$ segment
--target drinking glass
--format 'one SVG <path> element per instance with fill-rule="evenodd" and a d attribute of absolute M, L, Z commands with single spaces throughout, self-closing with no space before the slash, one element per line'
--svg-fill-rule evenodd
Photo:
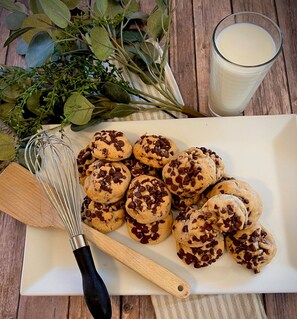
<path fill-rule="evenodd" d="M 251 12 L 239 12 L 228 16 L 221 20 L 217 25 L 214 30 L 212 38 L 210 71 L 210 85 L 208 103 L 209 109 L 212 115 L 217 116 L 236 116 L 242 113 L 276 59 L 282 49 L 283 39 L 282 33 L 278 26 L 269 18 L 259 13 Z"/>

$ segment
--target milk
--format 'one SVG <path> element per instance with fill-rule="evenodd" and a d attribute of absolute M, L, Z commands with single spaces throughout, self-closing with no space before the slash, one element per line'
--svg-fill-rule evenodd
<path fill-rule="evenodd" d="M 217 115 L 238 115 L 243 111 L 273 63 L 272 59 L 275 57 L 277 49 L 272 37 L 266 30 L 256 25 L 249 23 L 238 23 L 228 26 L 219 33 L 215 41 L 218 50 L 220 54 L 212 47 L 211 66 L 211 73 L 209 99 L 209 106 L 211 111 Z"/>

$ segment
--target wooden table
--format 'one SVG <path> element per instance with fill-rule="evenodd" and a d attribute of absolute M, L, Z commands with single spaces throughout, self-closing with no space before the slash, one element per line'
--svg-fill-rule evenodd
<path fill-rule="evenodd" d="M 176 10 L 173 23 L 170 56 L 170 64 L 186 104 L 207 114 L 207 99 L 209 72 L 209 52 L 211 33 L 216 23 L 222 18 L 232 12 L 247 11 L 255 11 L 265 14 L 278 23 L 284 34 L 284 45 L 283 50 L 276 62 L 245 111 L 245 115 L 257 115 L 297 113 L 297 0 L 187 0 L 179 1 L 175 0 Z M 36 297 L 20 296 L 19 292 L 26 227 L 0 211 L 0 319 L 21 318 L 31 319 L 68 318 L 74 319 L 91 318 L 82 297 L 65 296 L 59 297 Z M 155 319 L 154 311 L 149 296 L 112 296 L 113 319 L 125 318 L 136 319 Z M 296 318 L 297 308 L 297 294 L 264 294 L 263 299 L 268 318 L 292 319 Z M 9 65 L 24 65 L 23 59 L 15 54 L 15 42 L 8 48 L 0 48 L 0 62 Z M 0 11 L 0 41 L 1 47 L 9 33 L 3 25 L 7 12 Z M 140 0 L 142 6 L 147 10 L 152 7 L 152 0 Z"/>

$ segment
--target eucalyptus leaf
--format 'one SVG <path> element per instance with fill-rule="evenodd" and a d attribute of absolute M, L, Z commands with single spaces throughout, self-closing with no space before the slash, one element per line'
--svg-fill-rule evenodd
<path fill-rule="evenodd" d="M 95 3 L 97 11 L 98 12 L 100 16 L 104 16 L 105 13 L 108 7 L 108 0 L 96 0 L 96 3 Z"/>
<path fill-rule="evenodd" d="M 1 91 L 2 99 L 7 102 L 14 102 L 18 97 L 21 93 L 22 91 L 21 87 L 16 84 L 10 85 L 7 84 Z"/>
<path fill-rule="evenodd" d="M 15 157 L 15 153 L 14 140 L 11 136 L 0 131 L 0 160 L 11 160 Z"/>
<path fill-rule="evenodd" d="M 7 119 L 10 113 L 13 109 L 15 106 L 15 104 L 13 103 L 1 103 L 0 106 L 0 118 L 3 120 Z"/>
<path fill-rule="evenodd" d="M 147 21 L 148 32 L 151 37 L 156 41 L 161 39 L 166 31 L 167 31 L 169 24 L 169 18 L 167 14 L 160 9 L 158 9 L 150 15 Z"/>
<path fill-rule="evenodd" d="M 42 66 L 50 57 L 53 54 L 55 46 L 55 43 L 49 35 L 45 32 L 40 32 L 34 36 L 30 42 L 25 58 L 26 62 L 29 67 L 35 67 Z"/>
<path fill-rule="evenodd" d="M 151 58 L 154 62 L 155 61 L 159 58 L 159 52 L 153 44 L 149 42 L 142 42 L 140 45 L 140 47 L 141 51 Z"/>
<path fill-rule="evenodd" d="M 125 16 L 127 19 L 132 20 L 141 20 L 145 21 L 147 20 L 149 15 L 147 13 L 141 12 L 135 11 L 137 12 L 127 12 Z"/>
<path fill-rule="evenodd" d="M 139 4 L 137 0 L 123 0 L 123 2 L 125 6 L 125 10 L 128 12 L 137 12 L 139 9 Z"/>
<path fill-rule="evenodd" d="M 77 132 L 85 129 L 96 124 L 98 124 L 104 121 L 104 119 L 100 118 L 94 118 L 92 119 L 88 122 L 89 123 L 83 125 L 79 125 L 71 124 L 71 130 L 75 132 Z"/>
<path fill-rule="evenodd" d="M 40 13 L 44 13 L 44 11 L 41 6 L 39 2 L 39 0 L 30 0 L 29 3 L 31 10 L 34 14 Z"/>
<path fill-rule="evenodd" d="M 20 55 L 25 55 L 27 51 L 28 47 L 28 45 L 22 38 L 20 39 L 19 40 L 16 47 L 16 52 Z"/>
<path fill-rule="evenodd" d="M 54 24 L 61 28 L 66 28 L 68 25 L 70 21 L 71 14 L 69 8 L 62 1 L 58 0 L 39 0 L 41 6 L 45 13 Z"/>
<path fill-rule="evenodd" d="M 124 43 L 142 42 L 143 41 L 145 37 L 145 33 L 143 31 L 133 30 L 124 30 L 122 33 L 122 38 Z"/>
<path fill-rule="evenodd" d="M 1 0 L 0 4 L 0 8 L 1 7 L 10 11 L 17 12 L 23 12 L 23 9 L 17 4 L 19 3 L 14 3 L 14 1 L 8 0 Z"/>
<path fill-rule="evenodd" d="M 23 28 L 22 28 L 16 31 L 9 36 L 6 40 L 3 46 L 5 47 L 9 45 L 12 42 L 19 37 L 23 35 L 27 32 L 35 28 L 31 27 L 25 27 Z"/>
<path fill-rule="evenodd" d="M 167 0 L 155 0 L 158 7 L 163 11 L 164 11 L 167 9 L 168 3 L 167 5 Z"/>
<path fill-rule="evenodd" d="M 74 124 L 79 125 L 84 125 L 88 123 L 91 119 L 94 106 L 90 101 L 82 95 L 78 93 L 73 93 L 67 100 L 65 104 L 64 105 L 64 115 L 68 121 Z"/>
<path fill-rule="evenodd" d="M 124 10 L 119 1 L 112 0 L 108 0 L 108 6 L 106 11 L 105 14 L 106 17 L 114 18 L 116 15 L 121 14 L 122 14 Z"/>
<path fill-rule="evenodd" d="M 23 21 L 27 16 L 25 13 L 21 12 L 11 12 L 5 19 L 5 24 L 7 28 L 7 29 L 11 30 L 15 30 L 20 29 Z"/>
<path fill-rule="evenodd" d="M 37 92 L 33 94 L 27 99 L 26 104 L 27 109 L 31 112 L 36 115 L 41 115 L 40 102 L 41 93 L 42 92 L 38 91 Z"/>
<path fill-rule="evenodd" d="M 110 82 L 105 82 L 102 86 L 100 91 L 101 91 L 102 94 L 107 97 L 112 101 L 118 102 L 121 103 L 129 103 L 130 101 L 130 97 L 126 90 L 117 84 Z"/>
<path fill-rule="evenodd" d="M 136 112 L 138 110 L 133 107 L 128 105 L 117 105 L 109 114 L 110 118 L 119 117 L 124 117 L 132 114 Z"/>
<path fill-rule="evenodd" d="M 34 14 L 30 16 L 29 16 L 25 19 L 24 20 L 22 24 L 22 28 L 29 27 L 31 27 L 31 30 L 26 33 L 22 35 L 23 40 L 28 44 L 29 44 L 34 35 L 40 32 L 46 32 L 50 33 L 51 31 L 51 21 L 45 14 L 39 13 L 38 14 Z"/>
<path fill-rule="evenodd" d="M 80 0 L 62 0 L 63 3 L 71 10 L 72 10 L 77 7 L 80 2 Z"/>
<path fill-rule="evenodd" d="M 107 60 L 109 56 L 113 53 L 113 47 L 108 34 L 106 30 L 104 28 L 100 27 L 95 27 L 91 30 L 90 35 L 90 41 L 92 49 L 95 55 L 99 60 L 103 61 Z"/>

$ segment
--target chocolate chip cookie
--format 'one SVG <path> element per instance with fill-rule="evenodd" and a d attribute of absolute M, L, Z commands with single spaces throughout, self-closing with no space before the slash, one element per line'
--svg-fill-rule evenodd
<path fill-rule="evenodd" d="M 132 177 L 136 177 L 142 175 L 147 175 L 154 176 L 158 177 L 158 173 L 157 169 L 152 167 L 145 164 L 144 164 L 134 157 L 133 153 L 130 157 L 122 161 L 128 168 L 130 170 Z"/>
<path fill-rule="evenodd" d="M 170 139 L 166 137 L 159 135 L 142 135 L 136 142 L 133 147 L 133 153 L 136 159 L 145 164 L 152 167 L 157 168 L 161 168 L 173 158 L 177 156 L 178 152 L 178 148 L 174 142 Z"/>
<path fill-rule="evenodd" d="M 225 232 L 237 231 L 242 229 L 246 226 L 247 220 L 247 210 L 244 204 L 238 197 L 231 195 L 224 194 L 220 194 L 212 197 L 202 206 L 202 211 L 210 214 L 209 220 L 222 232 L 227 233 Z"/>
<path fill-rule="evenodd" d="M 93 156 L 98 159 L 112 161 L 119 161 L 123 159 L 127 158 L 131 155 L 132 151 L 132 146 L 127 137 L 121 132 L 113 130 L 102 130 L 95 133 L 90 143 L 90 147 L 92 151 Z"/>
<path fill-rule="evenodd" d="M 142 175 L 132 179 L 129 187 L 127 192 L 126 209 L 127 213 L 139 223 L 147 224 L 158 220 L 163 219 L 170 213 L 171 209 L 171 195 L 163 181 L 155 177 L 150 176 L 146 175 Z"/>
<path fill-rule="evenodd" d="M 84 189 L 86 193 L 86 195 L 94 201 L 105 204 L 109 204 L 114 203 L 118 201 L 123 198 L 128 187 L 131 179 L 131 175 L 129 170 L 123 163 L 119 162 L 109 162 L 97 160 L 88 167 L 87 174 L 84 185 Z"/>
<path fill-rule="evenodd" d="M 176 244 L 177 253 L 178 257 L 182 260 L 188 265 L 192 264 L 196 268 L 200 268 L 208 266 L 215 262 L 223 255 L 224 251 L 224 237 L 219 233 L 216 238 L 215 238 L 210 242 L 202 246 L 198 247 L 192 247 L 182 244 L 178 242 Z"/>
<path fill-rule="evenodd" d="M 85 177 L 86 179 L 86 174 L 87 170 L 89 167 L 96 159 L 92 154 L 92 149 L 88 146 L 85 147 L 85 148 L 80 151 L 77 157 L 77 164 L 79 176 L 79 180 L 81 185 L 84 185 Z"/>
<path fill-rule="evenodd" d="M 192 197 L 203 192 L 206 188 L 217 181 L 217 167 L 215 161 L 210 157 L 208 153 L 197 147 L 192 147 L 180 153 L 177 158 L 173 159 L 163 167 L 162 173 L 163 179 L 170 191 L 180 197 Z"/>
<path fill-rule="evenodd" d="M 143 244 L 157 244 L 163 241 L 171 234 L 171 230 L 173 221 L 172 213 L 170 213 L 163 219 L 159 220 L 152 223 L 145 224 L 139 223 L 134 219 L 131 216 L 127 215 L 126 220 L 127 229 L 129 234 L 132 239 Z"/>
<path fill-rule="evenodd" d="M 201 210 L 193 207 L 189 207 L 185 212 L 180 212 L 174 221 L 172 228 L 172 232 L 177 242 L 187 246 L 196 247 L 200 247 L 205 245 L 209 243 L 217 237 L 220 233 L 218 229 L 208 220 L 209 216 L 204 214 L 205 213 Z"/>
<path fill-rule="evenodd" d="M 241 265 L 245 267 L 254 271 L 254 273 L 259 273 L 262 267 L 266 265 L 271 262 L 276 253 L 276 245 L 273 237 L 269 231 L 260 224 L 256 223 L 250 227 L 239 231 L 233 234 L 229 234 L 226 238 L 226 248 L 236 262 Z"/>
<path fill-rule="evenodd" d="M 247 227 L 248 227 L 256 223 L 259 219 L 261 215 L 263 210 L 263 206 L 262 201 L 258 193 L 246 182 L 241 180 L 235 179 L 228 180 L 224 180 L 216 184 L 212 189 L 206 196 L 209 198 L 219 194 L 227 194 L 237 196 L 244 204 L 248 213 L 247 223 Z"/>
<path fill-rule="evenodd" d="M 111 204 L 104 204 L 92 201 L 89 197 L 85 197 L 81 209 L 81 217 L 83 222 L 97 230 L 103 233 L 107 233 L 117 229 L 125 222 L 125 200 L 123 199 L 115 203 Z"/>

